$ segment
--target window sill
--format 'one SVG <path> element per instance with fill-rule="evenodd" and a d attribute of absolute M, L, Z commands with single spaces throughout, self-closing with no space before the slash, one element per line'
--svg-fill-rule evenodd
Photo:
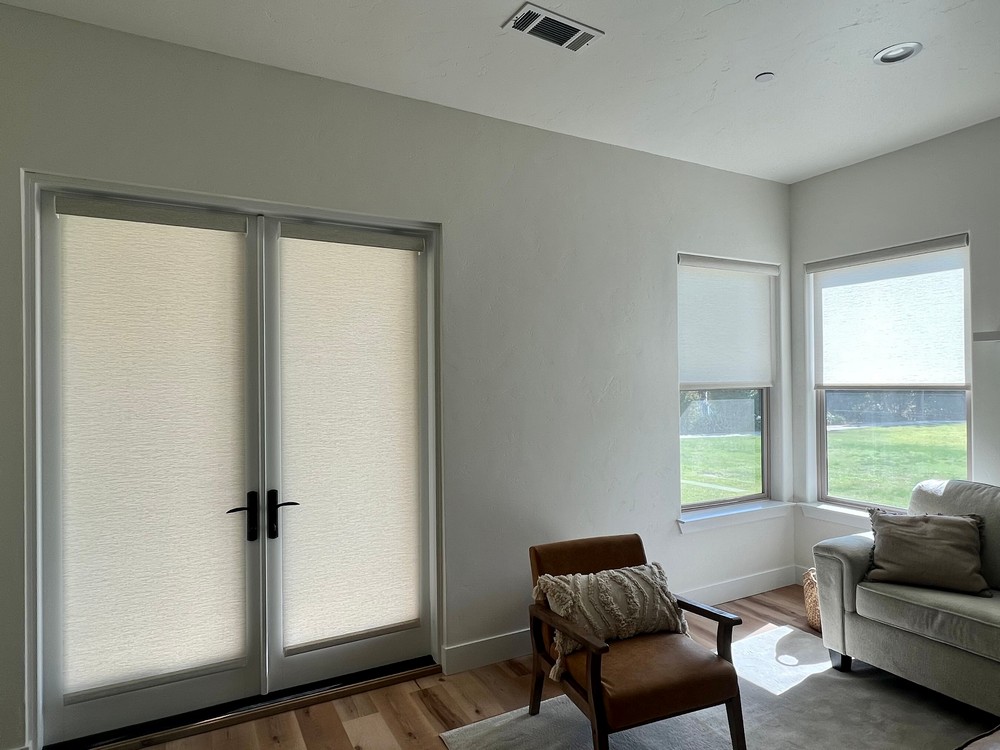
<path fill-rule="evenodd" d="M 828 503 L 797 503 L 804 517 L 822 520 L 865 531 L 871 531 L 871 523 L 867 510 Z"/>
<path fill-rule="evenodd" d="M 682 534 L 699 532 L 787 516 L 792 510 L 794 504 L 770 500 L 758 500 L 749 502 L 703 509 L 683 511 L 677 522 L 679 529 Z"/>

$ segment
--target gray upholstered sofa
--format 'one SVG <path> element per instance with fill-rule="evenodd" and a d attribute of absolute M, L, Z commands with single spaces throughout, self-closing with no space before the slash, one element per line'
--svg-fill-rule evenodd
<path fill-rule="evenodd" d="M 873 542 L 871 532 L 826 540 L 814 546 L 824 644 L 829 648 L 834 667 L 849 672 L 852 657 L 990 712 L 1000 715 L 1000 590 L 991 598 L 891 583 L 863 582 L 869 566 Z M 913 490 L 909 507 L 910 514 L 981 515 L 985 520 L 982 539 L 982 573 L 992 589 L 1000 589 L 1000 488 L 970 481 L 924 481 Z"/>

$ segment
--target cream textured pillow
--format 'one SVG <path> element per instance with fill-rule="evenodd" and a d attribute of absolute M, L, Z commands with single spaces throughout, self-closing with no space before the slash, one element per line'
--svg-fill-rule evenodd
<path fill-rule="evenodd" d="M 688 626 L 675 598 L 668 588 L 665 574 L 661 565 L 655 562 L 646 565 L 603 571 L 591 574 L 540 575 L 534 590 L 534 600 L 540 603 L 547 601 L 549 608 L 602 640 L 625 639 L 641 633 L 672 632 L 687 634 Z M 559 679 L 563 671 L 565 655 L 582 648 L 577 641 L 557 630 L 553 639 L 558 658 L 550 674 L 551 679 Z"/>
<path fill-rule="evenodd" d="M 865 580 L 922 586 L 991 597 L 992 593 L 981 571 L 981 532 L 984 520 L 978 515 L 951 516 L 939 515 L 910 515 L 873 508 L 869 510 L 874 536 L 870 567 Z"/>

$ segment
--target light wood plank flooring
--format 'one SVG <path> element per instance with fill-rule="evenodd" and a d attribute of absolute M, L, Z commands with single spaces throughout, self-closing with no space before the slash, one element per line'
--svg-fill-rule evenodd
<path fill-rule="evenodd" d="M 441 732 L 528 705 L 530 657 L 524 657 L 453 675 L 435 675 L 185 738 L 154 746 L 154 750 L 442 750 L 445 746 L 438 737 Z M 802 588 L 796 584 L 720 606 L 743 617 L 743 623 L 734 633 L 735 640 L 787 624 L 809 632 L 805 617 Z M 709 648 L 715 645 L 715 623 L 688 614 L 691 635 Z M 557 685 L 547 680 L 545 698 L 561 694 Z"/>

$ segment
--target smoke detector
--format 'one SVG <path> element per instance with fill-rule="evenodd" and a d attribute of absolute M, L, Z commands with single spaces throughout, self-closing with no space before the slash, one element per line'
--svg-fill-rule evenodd
<path fill-rule="evenodd" d="M 604 32 L 544 9 L 527 2 L 510 18 L 501 27 L 508 28 L 540 38 L 575 52 L 580 50 L 594 40 L 604 36 Z"/>

